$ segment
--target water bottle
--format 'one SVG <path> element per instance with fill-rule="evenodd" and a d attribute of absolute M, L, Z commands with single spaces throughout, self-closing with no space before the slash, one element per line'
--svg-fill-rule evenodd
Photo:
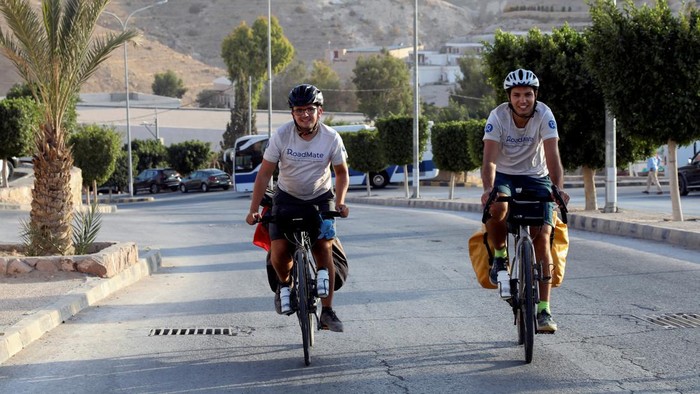
<path fill-rule="evenodd" d="M 327 269 L 319 269 L 317 275 L 317 294 L 319 297 L 324 298 L 328 296 L 330 291 L 329 286 L 329 274 Z"/>

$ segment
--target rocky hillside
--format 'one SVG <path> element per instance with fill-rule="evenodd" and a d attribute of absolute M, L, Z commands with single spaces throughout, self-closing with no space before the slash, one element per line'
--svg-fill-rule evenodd
<path fill-rule="evenodd" d="M 144 34 L 138 46 L 129 46 L 128 54 L 130 90 L 150 93 L 154 74 L 171 69 L 181 77 L 189 90 L 183 100 L 185 106 L 192 104 L 198 92 L 209 87 L 213 79 L 226 74 L 220 55 L 220 44 L 224 37 L 243 22 L 251 25 L 257 17 L 267 17 L 268 2 L 264 0 L 169 0 L 168 2 L 133 15 L 127 27 L 139 29 Z M 366 46 L 383 46 L 413 42 L 413 24 L 414 2 L 406 0 L 309 0 L 304 2 L 272 0 L 272 14 L 278 18 L 285 34 L 294 46 L 298 57 L 310 65 L 313 59 L 327 58 L 330 49 Z M 506 30 L 526 30 L 535 25 L 546 31 L 567 21 L 573 24 L 587 24 L 587 0 L 420 0 L 419 5 L 419 40 L 428 48 L 437 48 L 446 41 L 456 37 L 485 32 L 492 32 L 499 28 Z M 124 91 L 124 53 L 119 49 L 84 87 L 83 92 Z M 156 0 L 113 0 L 108 7 L 108 11 L 115 13 L 123 20 L 133 11 L 152 4 Z M 4 56 L 0 61 L 0 95 L 19 79 Z M 121 29 L 119 22 L 109 14 L 100 18 L 101 29 Z M 555 12 L 531 11 L 527 7 L 553 7 Z M 680 0 L 671 0 L 670 4 L 679 4 Z M 5 29 L 4 20 L 0 20 L 0 26 Z"/>

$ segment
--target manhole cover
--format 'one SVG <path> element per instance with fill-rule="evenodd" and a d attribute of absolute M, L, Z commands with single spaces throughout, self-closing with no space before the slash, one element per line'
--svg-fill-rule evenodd
<path fill-rule="evenodd" d="M 632 315 L 634 318 L 669 329 L 676 328 L 696 328 L 700 327 L 700 315 L 693 313 L 670 313 L 668 314 L 654 315 L 640 316 Z"/>
<path fill-rule="evenodd" d="M 250 327 L 233 327 L 215 328 L 211 327 L 209 328 L 155 328 L 150 330 L 149 336 L 171 336 L 194 335 L 221 335 L 226 336 L 251 335 L 254 329 Z"/>

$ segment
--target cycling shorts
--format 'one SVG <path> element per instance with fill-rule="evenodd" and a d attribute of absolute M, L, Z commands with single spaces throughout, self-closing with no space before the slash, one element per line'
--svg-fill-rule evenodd
<path fill-rule="evenodd" d="M 551 195 L 552 191 L 552 183 L 549 176 L 537 177 L 522 175 L 510 175 L 496 172 L 494 184 L 499 193 L 502 193 L 508 196 L 512 196 L 514 190 L 525 189 L 535 191 L 536 196 L 544 198 Z M 549 208 L 544 212 L 544 222 L 554 228 L 553 215 L 553 211 L 556 205 L 552 202 L 547 203 Z"/>

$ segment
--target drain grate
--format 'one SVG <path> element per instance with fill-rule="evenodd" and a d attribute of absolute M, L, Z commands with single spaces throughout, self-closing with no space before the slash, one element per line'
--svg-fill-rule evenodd
<path fill-rule="evenodd" d="M 671 313 L 669 314 L 638 316 L 632 315 L 634 318 L 669 329 L 678 328 L 700 328 L 700 315 L 692 313 Z"/>
<path fill-rule="evenodd" d="M 249 327 L 226 327 L 224 328 L 159 328 L 151 329 L 148 336 L 171 336 L 194 335 L 220 335 L 227 336 L 252 335 L 253 329 Z"/>

